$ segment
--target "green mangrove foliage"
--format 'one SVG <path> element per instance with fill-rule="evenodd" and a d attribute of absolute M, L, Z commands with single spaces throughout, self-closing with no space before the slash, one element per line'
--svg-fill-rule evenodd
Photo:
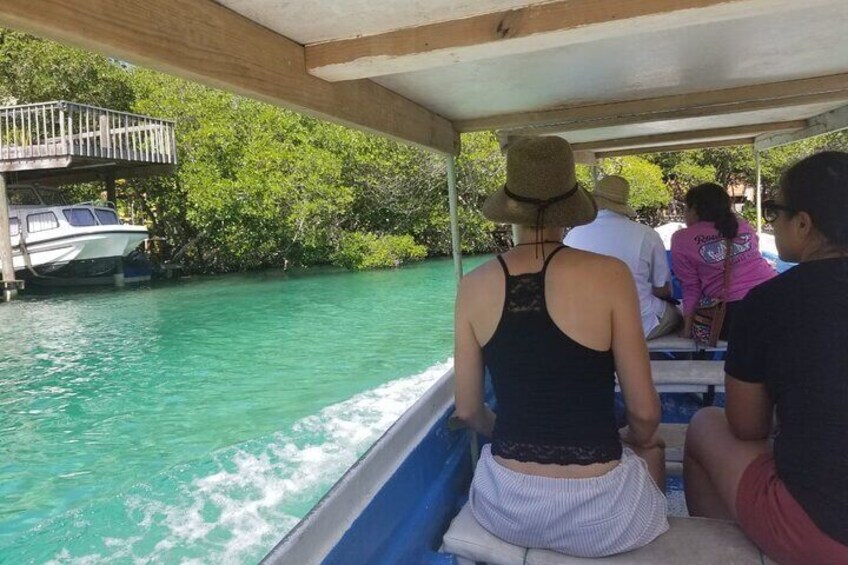
<path fill-rule="evenodd" d="M 0 97 L 12 104 L 64 99 L 175 120 L 179 168 L 172 177 L 120 180 L 117 185 L 120 215 L 146 224 L 154 235 L 166 239 L 172 256 L 195 272 L 223 272 L 279 266 L 330 263 L 352 269 L 390 267 L 431 256 L 451 253 L 446 162 L 442 156 L 327 123 L 278 108 L 13 31 L 0 30 Z M 607 159 L 600 165 L 605 174 L 623 174 L 632 184 L 631 202 L 645 222 L 656 223 L 680 212 L 678 203 L 688 186 L 713 179 L 724 184 L 754 182 L 754 160 L 749 148 L 730 148 Z M 505 162 L 493 133 L 464 134 L 462 153 L 455 159 L 463 253 L 489 252 L 506 246 L 510 230 L 486 221 L 479 213 L 483 200 L 505 182 Z M 845 133 L 816 138 L 765 153 L 762 160 L 764 186 L 775 187 L 781 169 L 799 157 L 824 147 L 847 148 Z M 89 200 L 98 196 L 99 185 L 68 186 L 73 198 Z M 590 188 L 593 184 L 591 168 L 579 166 L 578 181 Z"/>
<path fill-rule="evenodd" d="M 122 65 L 103 57 L 24 34 L 0 28 L 0 97 L 22 103 L 47 101 L 60 99 L 125 111 L 130 111 L 135 97 L 126 70 Z"/>

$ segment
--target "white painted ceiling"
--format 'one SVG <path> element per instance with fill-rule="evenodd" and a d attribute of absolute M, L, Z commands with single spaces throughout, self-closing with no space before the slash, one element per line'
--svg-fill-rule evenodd
<path fill-rule="evenodd" d="M 751 0 L 746 3 L 728 2 L 724 17 L 700 21 L 695 17 L 673 27 L 642 26 L 639 20 L 612 21 L 616 32 L 591 41 L 575 30 L 572 41 L 560 42 L 558 47 L 469 60 L 417 71 L 373 77 L 374 81 L 452 121 L 465 120 L 573 106 L 649 98 L 848 73 L 848 0 Z M 304 44 L 362 36 L 544 3 L 525 0 L 324 0 L 312 1 L 276 0 L 216 0 L 227 7 L 299 43 Z M 841 103 L 817 104 L 699 118 L 686 118 L 568 132 L 568 140 L 578 142 L 803 119 L 848 103 L 848 98 Z M 463 60 L 460 47 L 456 60 Z"/>
<path fill-rule="evenodd" d="M 848 44 L 845 39 L 848 28 L 848 0 L 840 3 L 765 16 L 754 21 L 739 20 L 647 33 L 634 33 L 611 39 L 573 45 L 543 51 L 459 64 L 428 70 L 376 78 L 377 82 L 433 110 L 451 120 L 475 118 L 575 104 L 637 99 L 848 72 Z M 813 36 L 808 32 L 811 28 L 819 31 Z"/>
<path fill-rule="evenodd" d="M 470 17 L 477 15 L 545 3 L 550 0 L 537 1 L 525 0 L 312 0 L 215 0 L 219 3 L 301 44 L 307 44 L 331 40 L 378 34 L 393 30 Z"/>
<path fill-rule="evenodd" d="M 826 103 L 738 113 L 706 117 L 685 118 L 658 121 L 622 126 L 616 126 L 572 131 L 562 134 L 569 142 L 576 143 L 650 135 L 691 131 L 693 134 L 692 141 L 704 139 L 695 132 L 700 130 L 779 122 L 804 119 L 829 111 L 845 104 L 839 103 Z M 734 135 L 721 137 L 725 138 L 748 138 L 752 135 Z"/>

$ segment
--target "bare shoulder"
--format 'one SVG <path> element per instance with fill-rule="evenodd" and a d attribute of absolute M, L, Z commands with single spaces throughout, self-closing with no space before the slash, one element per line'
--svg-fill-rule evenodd
<path fill-rule="evenodd" d="M 464 275 L 460 281 L 458 292 L 458 300 L 466 301 L 470 301 L 479 296 L 486 295 L 487 291 L 495 284 L 502 285 L 502 278 L 498 274 L 503 270 L 495 258 L 480 265 L 468 273 Z"/>
<path fill-rule="evenodd" d="M 618 281 L 623 278 L 627 279 L 632 278 L 629 268 L 624 262 L 614 257 L 571 248 L 569 256 L 560 259 L 559 263 L 564 270 L 568 270 L 569 266 L 577 270 L 579 275 L 593 279 L 593 283 L 597 282 L 601 284 Z"/>
<path fill-rule="evenodd" d="M 496 258 L 488 261 L 478 266 L 469 272 L 464 274 L 460 284 L 467 286 L 474 286 L 483 283 L 497 273 L 503 271 Z"/>

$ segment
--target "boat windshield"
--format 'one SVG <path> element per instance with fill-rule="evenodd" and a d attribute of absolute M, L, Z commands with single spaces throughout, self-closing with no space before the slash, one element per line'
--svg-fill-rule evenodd
<path fill-rule="evenodd" d="M 55 189 L 47 189 L 40 186 L 36 191 L 40 197 L 43 204 L 49 206 L 64 205 L 68 204 L 68 202 L 60 191 Z"/>
<path fill-rule="evenodd" d="M 58 190 L 50 188 L 27 186 L 18 186 L 16 187 L 10 187 L 8 191 L 8 199 L 10 205 L 26 206 L 48 206 L 67 205 L 68 203 L 63 194 Z"/>
<path fill-rule="evenodd" d="M 9 205 L 29 206 L 40 205 L 42 204 L 37 194 L 33 188 L 29 187 L 16 187 L 14 188 L 10 188 L 8 192 L 8 199 Z"/>

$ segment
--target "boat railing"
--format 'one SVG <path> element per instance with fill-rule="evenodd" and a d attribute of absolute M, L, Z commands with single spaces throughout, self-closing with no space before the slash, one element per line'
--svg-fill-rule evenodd
<path fill-rule="evenodd" d="M 176 165 L 176 149 L 173 122 L 147 116 L 65 101 L 52 101 L 40 103 L 0 107 L 0 161 L 37 160 L 61 157 L 81 157 L 168 164 Z"/>
<path fill-rule="evenodd" d="M 115 203 L 111 201 L 95 200 L 87 201 L 77 202 L 69 205 L 73 207 L 82 206 L 86 206 L 108 208 L 115 210 L 117 209 Z"/>

